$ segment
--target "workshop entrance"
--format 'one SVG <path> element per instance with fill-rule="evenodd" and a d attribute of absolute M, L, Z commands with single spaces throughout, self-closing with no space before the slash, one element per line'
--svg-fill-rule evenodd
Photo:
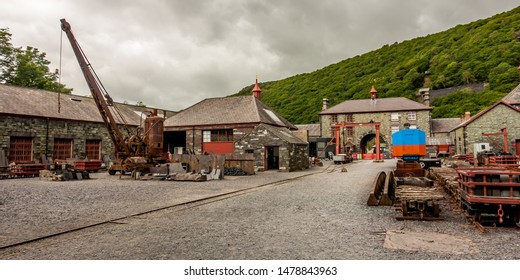
<path fill-rule="evenodd" d="M 268 146 L 270 147 L 265 147 L 266 160 L 266 164 L 267 170 L 279 169 L 279 147 L 277 146 Z"/>

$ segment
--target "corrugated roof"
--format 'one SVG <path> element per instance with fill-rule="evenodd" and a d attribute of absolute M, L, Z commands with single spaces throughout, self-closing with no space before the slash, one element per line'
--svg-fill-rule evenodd
<path fill-rule="evenodd" d="M 164 127 L 185 127 L 194 126 L 232 124 L 257 123 L 263 123 L 278 126 L 288 127 L 292 129 L 297 129 L 296 127 L 256 98 L 252 95 L 248 96 L 238 96 L 214 98 L 205 99 L 169 118 L 165 120 Z"/>
<path fill-rule="evenodd" d="M 505 96 L 502 100 L 503 101 L 509 104 L 514 105 L 520 105 L 520 83 L 518 86 L 513 89 L 510 93 Z"/>
<path fill-rule="evenodd" d="M 332 114 L 361 113 L 378 112 L 407 111 L 433 110 L 432 108 L 423 104 L 419 103 L 403 97 L 394 97 L 392 98 L 382 98 L 374 100 L 370 99 L 348 100 L 321 112 L 320 113 L 321 115 Z"/>
<path fill-rule="evenodd" d="M 72 120 L 104 123 L 93 98 L 75 95 L 65 94 L 59 94 L 61 107 L 60 112 L 58 112 L 58 93 L 44 90 L 4 85 L 0 83 L 0 114 L 19 115 L 48 118 Z M 140 112 L 152 110 L 151 108 L 117 103 L 116 106 L 122 114 L 127 124 L 137 126 L 140 124 L 141 116 L 146 117 Z M 112 106 L 108 106 L 112 111 L 117 123 L 123 123 L 122 121 L 114 111 Z"/>
<path fill-rule="evenodd" d="M 298 124 L 295 126 L 299 129 L 297 130 L 308 130 L 309 134 L 309 137 L 320 137 L 321 134 L 320 129 L 320 124 Z"/>
<path fill-rule="evenodd" d="M 461 123 L 461 119 L 459 118 L 440 118 L 436 119 L 431 119 L 431 132 L 434 133 L 447 133 L 453 129 L 455 127 Z"/>

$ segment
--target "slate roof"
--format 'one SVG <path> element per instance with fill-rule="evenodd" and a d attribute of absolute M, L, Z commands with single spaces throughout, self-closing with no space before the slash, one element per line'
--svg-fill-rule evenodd
<path fill-rule="evenodd" d="M 431 132 L 434 133 L 447 133 L 457 126 L 461 123 L 461 119 L 459 118 L 439 118 L 437 119 L 431 119 Z"/>
<path fill-rule="evenodd" d="M 520 105 L 520 83 L 518 86 L 513 89 L 510 93 L 505 96 L 502 100 L 503 101 L 512 105 L 513 105 L 517 106 Z"/>
<path fill-rule="evenodd" d="M 408 111 L 433 110 L 432 108 L 423 104 L 419 103 L 403 97 L 393 97 L 391 98 L 381 98 L 374 101 L 370 99 L 348 100 L 321 112 L 320 111 L 320 115 L 335 114 L 358 113 L 383 112 Z"/>
<path fill-rule="evenodd" d="M 480 117 L 485 114 L 492 109 L 498 106 L 499 105 L 503 105 L 508 107 L 520 113 L 520 109 L 517 108 L 507 103 L 502 100 L 501 100 L 490 106 L 484 110 L 475 115 L 469 119 L 461 123 L 457 126 L 451 129 L 450 131 L 453 131 L 457 129 L 457 128 L 464 127 L 468 125 Z"/>
<path fill-rule="evenodd" d="M 239 124 L 263 123 L 275 126 L 286 127 L 293 129 L 297 129 L 296 127 L 252 95 L 246 96 L 237 96 L 213 98 L 208 98 L 201 101 L 171 117 L 165 120 L 164 127 L 186 127 L 210 125 Z"/>
<path fill-rule="evenodd" d="M 309 144 L 296 136 L 286 127 L 272 126 L 273 125 L 264 124 L 260 124 L 259 127 L 266 127 L 268 131 L 275 135 L 275 136 L 288 143 L 306 145 Z"/>
<path fill-rule="evenodd" d="M 65 94 L 57 94 L 59 93 L 44 90 L 27 88 L 0 84 L 0 114 L 38 117 L 82 121 L 104 123 L 93 98 L 75 95 Z M 128 125 L 139 126 L 141 121 L 141 116 L 146 117 L 141 112 L 150 110 L 152 108 L 116 103 L 117 107 L 121 112 Z M 123 123 L 120 117 L 112 111 L 117 123 Z M 61 108 L 58 114 L 58 96 L 59 96 Z M 169 111 L 173 114 L 175 112 Z"/>
<path fill-rule="evenodd" d="M 295 126 L 299 129 L 297 130 L 308 130 L 309 134 L 309 137 L 320 137 L 321 134 L 320 129 L 320 124 L 298 124 Z"/>

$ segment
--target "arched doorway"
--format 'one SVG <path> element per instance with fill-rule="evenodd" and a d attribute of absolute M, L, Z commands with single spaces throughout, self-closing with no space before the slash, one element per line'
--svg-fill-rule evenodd
<path fill-rule="evenodd" d="M 377 152 L 375 151 L 376 145 L 376 134 L 374 133 L 368 133 L 361 138 L 360 145 L 360 152 L 363 154 L 371 154 Z M 383 137 L 380 134 L 380 148 L 382 153 L 384 153 L 384 151 L 383 147 L 386 147 L 386 143 Z"/>

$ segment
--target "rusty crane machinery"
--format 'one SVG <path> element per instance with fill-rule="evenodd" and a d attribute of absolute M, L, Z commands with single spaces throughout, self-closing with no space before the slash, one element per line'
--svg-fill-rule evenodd
<path fill-rule="evenodd" d="M 61 19 L 61 28 L 66 33 L 92 95 L 114 145 L 115 153 L 116 163 L 109 167 L 109 172 L 112 176 L 117 172 L 143 172 L 156 164 L 167 162 L 167 154 L 163 152 L 163 118 L 157 115 L 156 109 L 146 118 L 143 132 L 140 128 L 133 129 L 129 126 L 120 110 L 117 107 L 97 76 L 92 66 L 85 55 L 71 30 L 71 26 L 65 19 Z"/>

